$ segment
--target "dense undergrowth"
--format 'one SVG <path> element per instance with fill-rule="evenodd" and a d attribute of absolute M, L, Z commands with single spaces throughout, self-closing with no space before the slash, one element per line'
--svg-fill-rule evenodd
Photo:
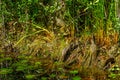
<path fill-rule="evenodd" d="M 119 76 L 119 48 L 118 40 L 119 36 L 117 32 L 112 33 L 107 35 L 104 35 L 104 31 L 99 29 L 96 33 L 92 34 L 86 34 L 86 32 L 85 31 L 81 37 L 68 36 L 66 37 L 57 35 L 53 32 L 35 25 L 37 28 L 32 33 L 32 34 L 25 35 L 24 33 L 20 33 L 15 36 L 20 35 L 21 37 L 17 40 L 19 41 L 8 42 L 5 46 L 1 48 L 0 58 L 1 66 L 0 72 L 1 76 L 0 75 L 1 79 L 6 80 L 13 80 L 17 79 L 22 80 L 55 80 L 59 79 L 61 80 L 66 79 L 66 80 L 70 79 L 75 80 L 82 80 L 80 79 L 87 80 L 106 80 L 108 77 L 113 78 L 117 80 Z M 114 69 L 117 64 L 117 70 L 114 70 Z"/>
<path fill-rule="evenodd" d="M 91 0 L 93 1 L 85 0 L 63 0 L 59 1 L 55 0 L 40 0 L 42 1 L 36 0 L 35 1 L 29 0 L 23 0 L 17 1 L 11 0 L 11 3 L 5 0 L 2 1 L 0 10 L 2 10 L 1 15 L 2 16 L 0 26 L 0 80 L 119 80 L 120 76 L 120 53 L 119 30 L 120 30 L 119 26 L 119 22 L 116 17 L 116 3 L 114 0 L 110 0 L 110 3 L 106 0 Z"/>

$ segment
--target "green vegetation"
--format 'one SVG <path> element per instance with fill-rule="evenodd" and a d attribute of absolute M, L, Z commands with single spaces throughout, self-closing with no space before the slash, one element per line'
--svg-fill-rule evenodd
<path fill-rule="evenodd" d="M 0 80 L 69 80 L 67 79 L 74 80 L 118 80 L 120 76 L 120 39 L 119 35 L 120 31 L 120 19 L 119 21 L 120 16 L 119 12 L 120 4 L 119 0 L 0 0 Z"/>

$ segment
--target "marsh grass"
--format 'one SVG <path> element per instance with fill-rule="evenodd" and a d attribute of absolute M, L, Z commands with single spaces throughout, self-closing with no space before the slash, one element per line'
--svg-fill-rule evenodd
<path fill-rule="evenodd" d="M 42 76 L 43 78 L 43 76 L 48 79 L 56 79 L 60 78 L 61 79 L 72 78 L 68 75 L 71 75 L 71 70 L 76 70 L 79 72 L 76 74 L 71 76 L 74 77 L 78 75 L 85 80 L 103 80 L 107 79 L 107 75 L 105 71 L 101 69 L 107 59 L 109 59 L 110 55 L 115 56 L 113 55 L 114 51 L 114 48 L 118 48 L 118 46 L 114 47 L 113 48 L 112 52 L 109 51 L 113 45 L 117 44 L 119 36 L 114 30 L 114 29 L 107 32 L 111 32 L 106 34 L 105 33 L 103 29 L 97 29 L 97 31 L 93 33 L 88 33 L 89 30 L 85 30 L 81 37 L 75 37 L 74 34 L 74 29 L 72 26 L 67 32 L 67 36 L 64 36 L 64 32 L 58 36 L 59 35 L 49 30 L 34 24 L 31 25 L 36 27 L 32 29 L 30 33 L 26 34 L 23 33 L 25 32 L 22 32 L 16 33 L 21 36 L 15 41 L 13 41 L 10 37 L 10 42 L 15 44 L 9 44 L 9 43 L 2 49 L 1 47 L 1 70 L 2 77 L 3 78 L 7 77 L 8 75 L 9 74 L 17 76 L 18 74 L 22 76 L 22 80 L 23 78 L 30 79 L 36 79 Z M 66 61 L 62 61 L 65 53 L 62 53 L 66 46 L 68 46 L 72 41 L 73 43 L 78 44 L 78 48 L 70 50 L 70 55 Z M 8 72 L 5 72 L 5 74 L 3 74 L 4 68 L 8 68 L 12 69 Z M 12 72 L 11 70 L 15 67 L 17 67 L 17 69 Z M 96 57 L 96 54 L 97 50 L 101 51 L 101 53 L 100 51 Z M 3 49 L 6 49 L 5 52 Z M 26 62 L 21 62 L 21 61 L 25 61 Z M 23 76 L 26 75 L 25 77 Z"/>
<path fill-rule="evenodd" d="M 23 80 L 65 80 L 69 79 L 78 80 L 108 80 L 106 79 L 114 80 L 120 77 L 118 74 L 117 77 L 108 77 L 111 73 L 109 69 L 113 68 L 116 63 L 119 64 L 120 60 L 119 59 L 119 55 L 120 51 L 119 46 L 119 32 L 114 28 L 115 24 L 114 20 L 115 16 L 112 12 L 114 8 L 114 2 L 112 3 L 105 2 L 101 0 L 94 1 L 92 2 L 87 0 L 83 0 L 83 4 L 79 0 L 73 1 L 75 0 L 66 0 L 64 3 L 66 2 L 66 10 L 60 11 L 59 10 L 57 14 L 56 3 L 52 6 L 47 4 L 46 7 L 44 3 L 37 4 L 36 1 L 39 3 L 39 0 L 36 0 L 34 5 L 36 4 L 43 7 L 40 11 L 42 14 L 40 15 L 38 7 L 33 6 L 33 10 L 38 10 L 38 14 L 37 11 L 34 16 L 30 14 L 32 10 L 30 8 L 30 13 L 26 11 L 29 10 L 30 4 L 34 3 L 31 1 L 27 4 L 23 2 L 19 3 L 18 9 L 25 10 L 25 15 L 21 14 L 20 10 L 19 11 L 8 16 L 16 15 L 21 18 L 25 16 L 25 20 L 11 20 L 11 16 L 5 24 L 3 18 L 3 28 L 0 24 L 0 80 L 18 80 L 16 79 Z M 33 21 L 29 21 L 28 18 L 33 18 Z M 108 3 L 109 9 L 105 7 Z M 6 4 L 3 4 L 6 10 Z M 76 7 L 76 4 L 81 5 Z M 10 17 L 3 16 L 2 16 L 6 18 Z M 35 15 L 38 19 L 34 17 Z M 13 3 L 10 4 L 14 5 Z M 61 24 L 60 22 L 61 19 Z"/>

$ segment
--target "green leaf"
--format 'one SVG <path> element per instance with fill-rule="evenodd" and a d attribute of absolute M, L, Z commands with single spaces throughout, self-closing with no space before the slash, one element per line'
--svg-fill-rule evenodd
<path fill-rule="evenodd" d="M 35 62 L 35 65 L 32 67 L 36 68 L 40 68 L 41 64 L 41 62 Z"/>
<path fill-rule="evenodd" d="M 16 70 L 17 71 L 23 71 L 27 69 L 29 67 L 25 66 L 18 66 Z"/>
<path fill-rule="evenodd" d="M 116 78 L 117 75 L 112 73 L 109 75 L 109 77 L 114 78 Z"/>
<path fill-rule="evenodd" d="M 55 74 L 51 74 L 50 77 L 53 78 L 57 75 Z"/>
<path fill-rule="evenodd" d="M 41 65 L 41 62 L 35 62 L 35 65 Z"/>
<path fill-rule="evenodd" d="M 35 77 L 35 75 L 29 74 L 25 76 L 27 80 L 28 79 L 34 79 Z"/>
<path fill-rule="evenodd" d="M 114 71 L 115 69 L 116 68 L 112 68 L 111 71 Z"/>
<path fill-rule="evenodd" d="M 35 3 L 38 3 L 38 0 L 34 0 Z"/>
<path fill-rule="evenodd" d="M 47 77 L 42 77 L 41 80 L 47 80 Z"/>
<path fill-rule="evenodd" d="M 14 71 L 11 69 L 3 68 L 1 69 L 0 70 L 0 74 L 5 74 L 12 73 Z"/>
<path fill-rule="evenodd" d="M 83 80 L 78 76 L 76 76 L 71 79 L 73 80 Z"/>
<path fill-rule="evenodd" d="M 5 60 L 12 60 L 12 58 L 10 57 L 6 57 Z"/>
<path fill-rule="evenodd" d="M 74 70 L 69 72 L 72 74 L 77 74 L 78 72 L 78 70 Z"/>
<path fill-rule="evenodd" d="M 21 63 L 27 63 L 29 61 L 27 60 L 22 60 Z"/>
<path fill-rule="evenodd" d="M 32 0 L 28 0 L 28 3 L 32 3 Z"/>
<path fill-rule="evenodd" d="M 115 69 L 119 71 L 120 69 L 120 68 L 117 68 Z"/>

